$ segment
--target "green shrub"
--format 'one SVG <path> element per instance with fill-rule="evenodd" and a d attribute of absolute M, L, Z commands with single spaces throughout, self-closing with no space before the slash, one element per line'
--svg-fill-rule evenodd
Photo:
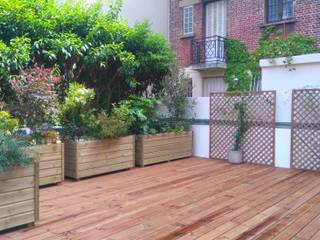
<path fill-rule="evenodd" d="M 15 94 L 11 88 L 10 81 L 14 75 L 18 75 L 21 69 L 25 68 L 29 65 L 31 61 L 30 54 L 31 48 L 30 39 L 23 37 L 13 37 L 9 42 L 5 43 L 0 39 L 0 99 L 8 103 L 14 100 Z"/>
<path fill-rule="evenodd" d="M 130 123 L 130 133 L 138 135 L 141 134 L 146 134 L 151 132 L 153 133 L 157 130 L 153 128 L 153 127 L 158 120 L 159 120 L 158 111 L 157 107 L 159 103 L 159 101 L 153 98 L 136 97 L 132 96 L 129 100 L 122 101 L 118 106 L 114 106 L 112 114 L 119 119 L 121 119 L 125 122 Z"/>
<path fill-rule="evenodd" d="M 33 162 L 33 158 L 27 154 L 24 148 L 26 147 L 26 143 L 22 142 L 23 141 L 13 139 L 5 134 L 1 132 L 0 133 L 0 172 L 4 172 L 19 166 L 26 166 L 32 163 Z"/>
<path fill-rule="evenodd" d="M 97 109 L 105 109 L 109 114 L 113 103 L 117 103 L 131 95 L 141 95 L 152 84 L 154 93 L 160 93 L 162 81 L 168 72 L 172 61 L 174 57 L 170 45 L 163 36 L 152 32 L 148 23 L 141 23 L 131 27 L 126 22 L 120 18 L 122 0 L 110 1 L 107 12 L 101 1 L 95 1 L 91 5 L 85 0 L 70 0 L 66 1 L 46 0 L 15 0 L 13 1 L 0 1 L 0 39 L 4 42 L 0 45 L 0 71 L 2 70 L 1 57 L 5 56 L 5 64 L 3 69 L 10 76 L 4 81 L 0 81 L 0 84 L 8 82 L 11 75 L 17 74 L 17 69 L 28 67 L 29 64 L 36 64 L 58 69 L 67 87 L 70 82 L 78 81 L 95 90 L 96 97 L 93 103 Z M 10 47 L 10 40 L 25 37 L 28 41 L 27 48 Z M 1 89 L 7 103 L 14 100 L 14 94 L 7 94 L 10 90 L 10 84 L 2 84 Z M 15 67 L 7 70 L 8 65 Z M 14 51 L 21 49 L 21 53 Z M 2 54 L 2 48 L 6 54 Z"/>
<path fill-rule="evenodd" d="M 164 126 L 160 127 L 164 130 L 178 132 L 191 129 L 191 122 L 185 120 L 193 111 L 196 102 L 190 98 L 188 98 L 189 91 L 191 91 L 190 80 L 185 74 L 178 66 L 177 64 L 173 64 L 171 69 L 171 73 L 166 78 L 163 84 L 164 88 L 161 97 L 161 101 L 166 107 L 168 111 L 168 116 L 165 117 L 171 120 L 166 120 L 168 124 L 165 123 Z"/>
<path fill-rule="evenodd" d="M 0 111 L 0 132 L 7 136 L 11 136 L 14 132 L 18 130 L 19 126 L 19 120 L 10 115 L 10 113 L 5 111 Z"/>
<path fill-rule="evenodd" d="M 66 93 L 65 101 L 59 106 L 59 110 L 61 122 L 65 129 L 64 137 L 74 140 L 80 139 L 82 137 L 89 137 L 93 136 L 96 130 L 97 126 L 96 119 L 94 115 L 94 110 L 91 105 L 95 95 L 94 90 L 85 88 L 84 85 L 77 83 L 72 83 Z"/>
<path fill-rule="evenodd" d="M 108 117 L 106 113 L 100 113 L 98 116 L 98 124 L 99 128 L 97 132 L 98 133 L 98 137 L 103 139 L 110 138 L 117 138 L 125 136 L 127 136 L 129 131 L 130 123 L 119 118 L 113 115 L 109 116 Z"/>
<path fill-rule="evenodd" d="M 32 129 L 35 133 L 44 127 L 49 127 L 53 125 L 57 116 L 58 98 L 56 85 L 60 83 L 61 79 L 54 72 L 51 68 L 46 68 L 42 66 L 34 66 L 29 68 L 22 70 L 20 75 L 11 81 L 12 88 L 15 92 L 16 96 L 16 101 L 10 104 L 11 109 L 13 114 L 19 118 L 22 124 Z"/>

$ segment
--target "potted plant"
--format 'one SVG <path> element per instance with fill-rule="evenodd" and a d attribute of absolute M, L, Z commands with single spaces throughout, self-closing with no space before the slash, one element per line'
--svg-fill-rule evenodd
<path fill-rule="evenodd" d="M 241 145 L 245 136 L 245 134 L 249 128 L 249 124 L 247 121 L 247 106 L 245 102 L 244 101 L 240 101 L 235 103 L 234 107 L 236 112 L 237 118 L 237 126 L 238 124 L 235 134 L 235 140 L 234 144 L 233 149 L 229 151 L 228 155 L 228 159 L 231 164 L 239 164 L 243 163 L 243 152 L 241 149 Z"/>
<path fill-rule="evenodd" d="M 131 122 L 131 130 L 136 136 L 136 166 L 142 166 L 174 160 L 180 159 L 192 156 L 193 135 L 191 129 L 191 122 L 184 120 L 187 114 L 193 107 L 193 102 L 188 99 L 189 85 L 189 79 L 184 76 L 184 74 L 177 69 L 172 69 L 171 73 L 163 83 L 163 91 L 161 95 L 160 101 L 153 98 L 133 97 L 126 101 L 123 101 L 115 111 L 129 112 L 127 121 Z"/>
<path fill-rule="evenodd" d="M 66 95 L 65 100 L 60 107 L 61 120 L 65 130 L 64 136 L 65 140 L 65 176 L 78 180 L 84 178 L 131 168 L 134 167 L 134 148 L 135 142 L 133 136 L 128 136 L 128 124 L 113 114 L 109 116 L 105 113 L 99 113 L 97 118 L 95 115 L 95 110 L 90 106 L 95 96 L 93 89 L 86 89 L 82 84 L 72 83 L 69 88 Z"/>
<path fill-rule="evenodd" d="M 58 101 L 57 86 L 60 82 L 60 77 L 55 75 L 52 69 L 36 65 L 21 71 L 21 74 L 12 81 L 12 88 L 15 93 L 17 101 L 12 104 L 11 108 L 13 112 L 20 120 L 25 127 L 32 133 L 25 138 L 33 145 L 27 149 L 32 153 L 35 153 L 39 158 L 39 182 L 40 186 L 55 184 L 60 183 L 64 180 L 64 147 L 60 140 L 59 133 L 52 128 L 57 124 L 57 113 Z"/>
<path fill-rule="evenodd" d="M 39 199 L 38 190 L 38 166 L 33 157 L 32 157 L 25 151 L 26 143 L 12 137 L 12 135 L 17 127 L 18 121 L 7 112 L 0 112 L 0 117 L 1 121 L 0 126 L 0 210 L 0 231 L 27 224 L 32 224 L 36 222 L 39 216 L 38 203 Z"/>

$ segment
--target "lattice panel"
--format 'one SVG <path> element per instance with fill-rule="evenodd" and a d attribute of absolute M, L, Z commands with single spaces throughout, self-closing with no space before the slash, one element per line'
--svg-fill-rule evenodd
<path fill-rule="evenodd" d="M 210 158 L 227 160 L 229 150 L 233 149 L 235 133 L 238 126 L 237 117 L 237 112 L 235 109 L 235 104 L 240 101 L 245 103 L 247 107 L 246 113 L 250 128 L 246 133 L 241 148 L 243 152 L 244 162 L 268 165 L 274 165 L 275 129 L 275 113 L 276 95 L 274 91 L 269 91 L 267 92 L 252 92 L 240 95 L 225 93 L 212 93 L 210 99 Z"/>
<path fill-rule="evenodd" d="M 320 89 L 304 89 L 302 90 L 294 90 L 292 97 L 292 128 L 291 163 L 292 168 L 309 170 L 320 171 Z"/>

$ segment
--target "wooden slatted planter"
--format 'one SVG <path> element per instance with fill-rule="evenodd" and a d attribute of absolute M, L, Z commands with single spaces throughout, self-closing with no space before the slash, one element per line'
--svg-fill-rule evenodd
<path fill-rule="evenodd" d="M 65 176 L 78 180 L 82 178 L 89 177 L 122 170 L 130 169 L 134 167 L 135 157 L 135 141 L 134 136 L 130 136 L 117 139 L 111 139 L 92 141 L 79 142 L 65 143 Z"/>
<path fill-rule="evenodd" d="M 36 153 L 38 157 L 39 167 L 39 185 L 42 186 L 60 183 L 64 181 L 64 144 L 51 144 L 49 145 L 38 145 L 30 148 L 32 152 Z"/>
<path fill-rule="evenodd" d="M 12 228 L 29 224 L 34 224 L 38 220 L 39 216 L 39 203 L 38 180 L 38 164 L 36 163 L 26 167 L 19 167 L 12 170 L 6 172 L 0 173 L 0 231 L 6 230 Z"/>
<path fill-rule="evenodd" d="M 148 135 L 139 137 L 136 141 L 136 165 L 141 167 L 157 163 L 175 160 L 192 156 L 192 147 L 193 135 L 191 131 L 190 132 L 172 133 L 165 133 L 154 135 Z"/>

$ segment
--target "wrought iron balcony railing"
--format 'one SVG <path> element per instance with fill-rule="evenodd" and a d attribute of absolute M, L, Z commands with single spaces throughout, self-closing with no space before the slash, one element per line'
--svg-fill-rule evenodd
<path fill-rule="evenodd" d="M 226 61 L 225 44 L 225 38 L 224 38 L 220 36 L 213 36 L 211 37 L 207 37 L 202 39 L 198 39 L 192 40 L 191 53 L 191 62 L 192 64 L 221 63 L 225 63 Z"/>

